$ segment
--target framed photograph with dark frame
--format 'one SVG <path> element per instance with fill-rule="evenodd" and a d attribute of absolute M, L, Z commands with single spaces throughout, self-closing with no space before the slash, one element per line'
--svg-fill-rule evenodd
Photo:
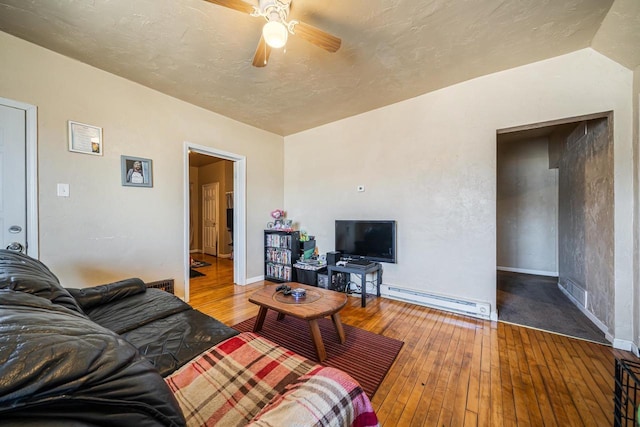
<path fill-rule="evenodd" d="M 102 128 L 69 120 L 68 125 L 69 151 L 87 154 L 102 156 L 103 154 L 103 149 Z"/>
<path fill-rule="evenodd" d="M 121 178 L 123 186 L 146 187 L 153 187 L 152 172 L 152 160 L 144 158 L 122 155 L 121 158 Z"/>

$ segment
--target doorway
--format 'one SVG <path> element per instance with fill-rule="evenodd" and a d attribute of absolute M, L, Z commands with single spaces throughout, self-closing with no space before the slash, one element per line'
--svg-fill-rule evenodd
<path fill-rule="evenodd" d="M 3 114 L 2 127 L 19 128 L 20 132 L 13 137 L 9 137 L 9 133 L 1 132 L 10 139 L 6 143 L 19 146 L 19 162 L 25 166 L 20 173 L 24 178 L 24 185 L 20 186 L 18 198 L 23 202 L 24 213 L 20 215 L 20 223 L 13 223 L 3 222 L 3 242 L 8 244 L 2 246 L 3 248 L 15 241 L 22 246 L 22 252 L 36 259 L 39 257 L 39 247 L 37 173 L 37 110 L 35 106 L 4 98 L 0 98 L 0 107 L 8 114 Z M 2 206 L 7 206 L 11 204 L 4 198 L 8 195 L 2 194 Z M 2 176 L 2 180 L 9 180 L 8 176 Z M 5 215 L 3 210 L 2 214 L 3 220 Z M 13 176 L 10 181 L 14 181 Z"/>
<path fill-rule="evenodd" d="M 185 269 L 185 301 L 189 302 L 189 281 L 192 274 L 192 257 L 207 261 L 205 264 L 212 264 L 218 260 L 226 265 L 233 264 L 233 283 L 243 286 L 246 282 L 245 223 L 245 215 L 244 197 L 246 185 L 244 157 L 214 149 L 185 142 Z M 208 274 L 216 274 L 218 269 L 205 267 Z M 233 206 L 229 206 L 230 200 Z"/>
<path fill-rule="evenodd" d="M 591 115 L 497 131 L 497 282 L 498 319 L 570 335 L 564 331 L 582 329 L 567 327 L 585 321 L 584 329 L 594 329 L 609 341 L 613 338 L 609 333 L 613 325 L 614 307 L 614 226 L 612 113 Z M 568 312 L 565 302 L 570 303 L 578 314 Z M 527 301 L 526 305 L 518 305 L 516 301 Z"/>

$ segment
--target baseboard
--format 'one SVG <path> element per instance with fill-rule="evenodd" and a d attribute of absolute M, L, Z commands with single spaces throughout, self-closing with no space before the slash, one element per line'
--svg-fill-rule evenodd
<path fill-rule="evenodd" d="M 188 252 L 191 253 L 202 253 L 202 250 L 200 249 L 192 249 Z"/>
<path fill-rule="evenodd" d="M 218 257 L 219 258 L 228 259 L 232 257 L 232 254 L 231 253 L 225 254 L 220 254 L 219 252 Z"/>
<path fill-rule="evenodd" d="M 613 347 L 617 349 L 632 352 L 636 357 L 640 357 L 640 353 L 637 345 L 631 341 L 626 340 L 614 339 L 613 342 Z"/>
<path fill-rule="evenodd" d="M 260 276 L 256 276 L 251 278 L 247 278 L 245 283 L 246 285 L 258 282 L 264 280 L 264 275 Z"/>
<path fill-rule="evenodd" d="M 563 287 L 558 283 L 558 287 L 564 295 L 568 297 L 571 302 L 586 316 L 588 317 L 591 322 L 595 325 L 605 334 L 605 338 L 610 342 L 615 342 L 614 338 L 609 332 L 609 328 L 600 320 L 592 313 L 590 312 L 584 307 Z"/>
<path fill-rule="evenodd" d="M 606 332 L 605 333 L 605 339 L 610 342 L 613 343 L 615 339 L 610 333 Z"/>
<path fill-rule="evenodd" d="M 538 270 L 525 269 L 508 267 L 497 266 L 496 268 L 498 271 L 502 271 L 518 273 L 536 275 L 543 276 L 556 277 L 560 276 L 558 272 L 553 272 Z"/>
<path fill-rule="evenodd" d="M 617 349 L 622 350 L 633 352 L 637 357 L 638 355 L 638 347 L 631 341 L 618 339 L 614 339 L 613 342 L 613 347 Z"/>

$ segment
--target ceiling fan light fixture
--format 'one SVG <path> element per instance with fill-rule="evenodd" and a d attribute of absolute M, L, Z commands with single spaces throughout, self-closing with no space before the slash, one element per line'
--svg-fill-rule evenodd
<path fill-rule="evenodd" d="M 288 31 L 286 27 L 283 23 L 276 21 L 270 21 L 265 24 L 263 28 L 263 36 L 267 44 L 273 48 L 279 48 L 283 47 L 286 43 L 288 38 Z"/>

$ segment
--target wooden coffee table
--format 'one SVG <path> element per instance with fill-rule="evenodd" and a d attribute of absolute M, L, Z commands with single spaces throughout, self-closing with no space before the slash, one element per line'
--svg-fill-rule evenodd
<path fill-rule="evenodd" d="M 277 285 L 269 285 L 253 294 L 248 300 L 260 307 L 253 330 L 255 333 L 262 329 L 268 309 L 277 311 L 279 321 L 287 315 L 307 321 L 309 325 L 313 342 L 320 362 L 326 360 L 326 352 L 318 324 L 317 319 L 329 316 L 331 317 L 341 344 L 345 343 L 345 335 L 340 318 L 339 311 L 347 304 L 347 296 L 344 294 L 294 282 L 286 283 L 291 289 L 302 288 L 307 291 L 305 297 L 296 299 L 292 296 L 285 296 L 282 291 L 276 291 Z"/>

